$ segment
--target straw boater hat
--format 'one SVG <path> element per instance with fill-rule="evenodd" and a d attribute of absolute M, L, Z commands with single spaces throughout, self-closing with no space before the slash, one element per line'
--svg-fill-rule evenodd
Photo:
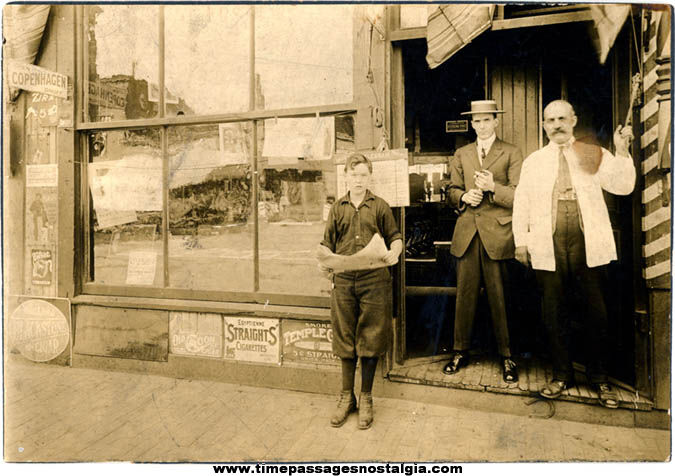
<path fill-rule="evenodd" d="M 506 111 L 499 110 L 497 106 L 496 101 L 492 100 L 480 100 L 476 101 L 471 101 L 471 111 L 462 112 L 461 115 L 482 114 L 494 114 L 503 113 Z"/>

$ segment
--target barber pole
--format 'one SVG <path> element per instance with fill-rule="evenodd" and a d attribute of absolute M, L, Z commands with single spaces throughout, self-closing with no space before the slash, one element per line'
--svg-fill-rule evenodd
<path fill-rule="evenodd" d="M 670 164 L 670 135 L 667 130 L 671 127 L 670 114 L 670 16 L 667 10 L 652 12 L 651 18 L 646 19 L 643 26 L 648 34 L 648 42 L 643 46 L 642 55 L 644 78 L 643 88 L 644 98 L 641 113 L 642 134 L 641 145 L 643 161 L 641 167 L 644 178 L 644 187 L 642 191 L 643 214 L 642 221 L 642 230 L 644 234 L 643 256 L 644 260 L 643 275 L 649 288 L 670 288 L 670 269 L 671 217 L 670 194 L 671 181 Z"/>

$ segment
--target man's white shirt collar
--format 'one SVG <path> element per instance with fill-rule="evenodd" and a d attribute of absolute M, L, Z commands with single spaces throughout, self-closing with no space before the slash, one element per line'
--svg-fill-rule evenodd
<path fill-rule="evenodd" d="M 575 137 L 571 136 L 569 140 L 563 144 L 559 144 L 553 141 L 549 141 L 549 146 L 557 151 L 560 147 L 563 147 L 566 151 L 575 141 Z"/>
<path fill-rule="evenodd" d="M 484 149 L 486 155 L 488 154 L 492 146 L 496 139 L 496 133 L 493 133 L 493 135 L 487 139 L 483 140 L 479 138 L 477 138 L 477 148 L 480 156 L 481 149 Z"/>
<path fill-rule="evenodd" d="M 486 157 L 488 155 L 490 150 L 496 139 L 496 133 L 494 133 L 490 138 L 483 140 L 477 137 L 477 142 L 476 140 L 477 148 L 477 152 L 479 160 L 482 166 L 483 161 L 482 152 L 484 149 Z"/>

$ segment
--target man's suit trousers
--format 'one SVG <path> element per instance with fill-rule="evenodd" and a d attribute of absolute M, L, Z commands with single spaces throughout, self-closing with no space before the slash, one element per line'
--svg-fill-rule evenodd
<path fill-rule="evenodd" d="M 508 331 L 503 282 L 505 271 L 504 260 L 492 260 L 488 255 L 477 232 L 476 233 L 463 256 L 457 259 L 457 290 L 454 335 L 454 350 L 466 350 L 470 348 L 472 331 L 474 322 L 482 275 L 487 293 L 494 333 L 500 355 L 510 357 L 509 335 Z"/>
<path fill-rule="evenodd" d="M 586 255 L 584 235 L 581 229 L 576 200 L 559 200 L 558 205 L 555 232 L 553 236 L 556 271 L 548 271 L 536 270 L 536 276 L 543 299 L 543 319 L 550 347 L 553 369 L 553 379 L 569 381 L 573 378 L 573 369 L 570 357 L 570 323 L 573 312 L 581 316 L 588 364 L 589 375 L 591 383 L 605 383 L 608 379 L 606 374 L 608 351 L 607 313 L 602 287 L 604 267 L 589 268 L 586 263 Z M 574 309 L 571 305 L 573 302 L 583 307 Z"/>

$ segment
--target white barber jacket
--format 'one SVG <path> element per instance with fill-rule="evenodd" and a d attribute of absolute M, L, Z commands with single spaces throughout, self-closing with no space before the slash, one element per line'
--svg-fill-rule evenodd
<path fill-rule="evenodd" d="M 554 205 L 553 189 L 558 175 L 559 161 L 559 145 L 551 141 L 548 145 L 529 155 L 523 163 L 520 179 L 514 195 L 512 227 L 516 247 L 526 246 L 530 254 L 533 269 L 555 271 L 555 261 L 553 239 L 553 231 L 556 219 L 554 213 L 557 208 L 557 197 Z M 592 175 L 579 168 L 579 159 L 571 146 L 563 151 L 568 162 L 572 183 L 575 191 L 583 225 L 585 241 L 587 267 L 595 267 L 604 265 L 618 258 L 609 216 L 602 190 L 618 195 L 626 195 L 632 192 L 635 183 L 636 173 L 632 158 L 612 155 L 608 150 L 602 148 L 602 160 L 598 171 Z"/>

